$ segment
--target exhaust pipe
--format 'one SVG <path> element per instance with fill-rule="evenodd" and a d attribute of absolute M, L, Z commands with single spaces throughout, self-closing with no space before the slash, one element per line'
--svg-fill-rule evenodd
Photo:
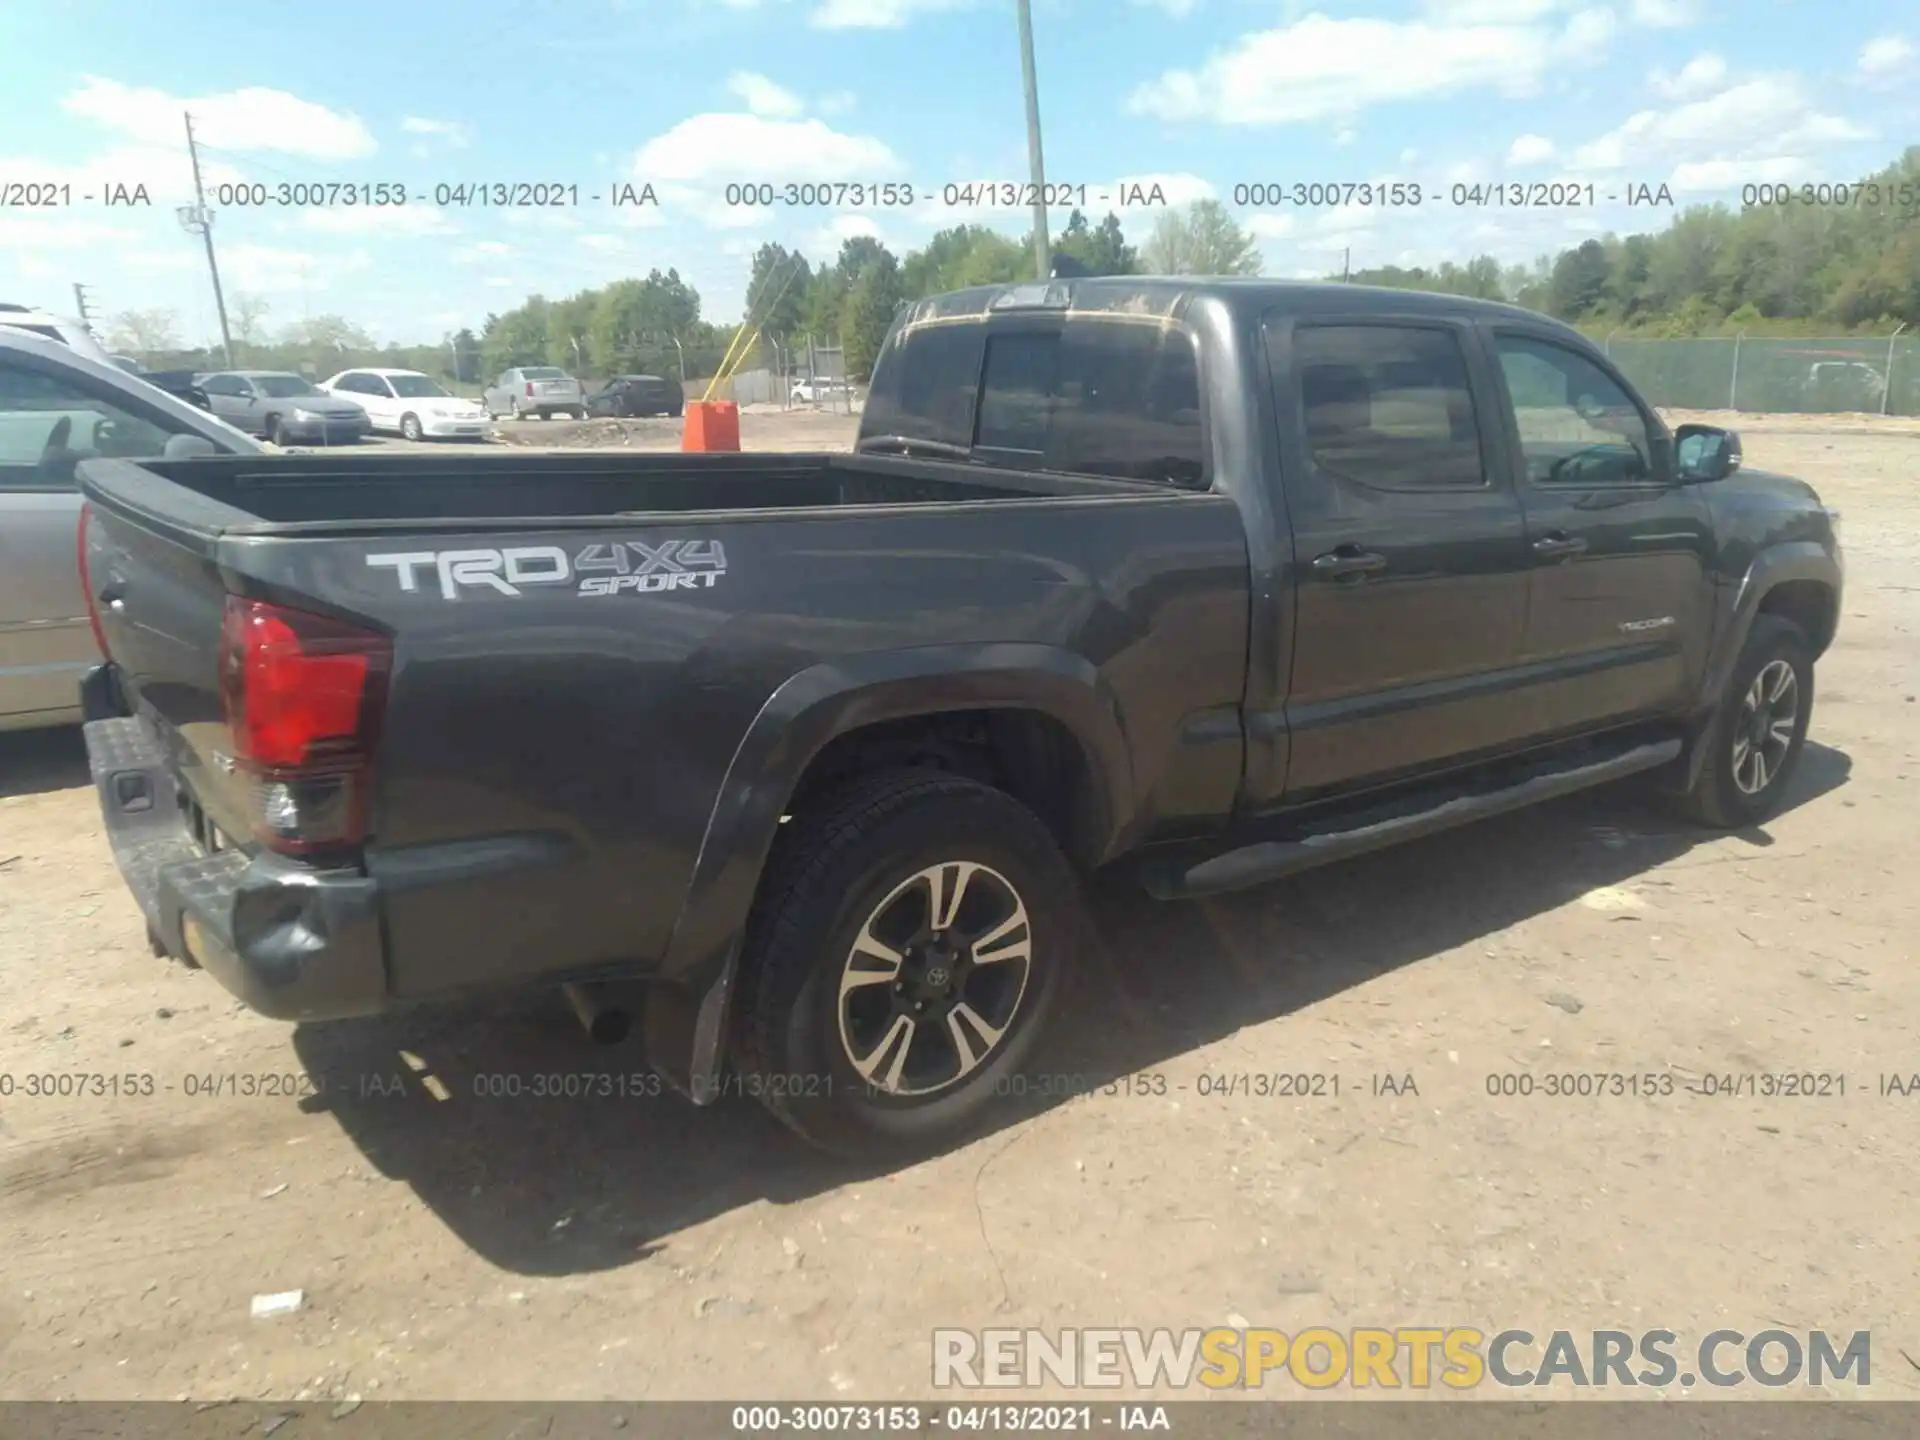
<path fill-rule="evenodd" d="M 591 1039 L 598 1045 L 617 1045 L 628 1036 L 631 1028 L 631 1016 L 627 1010 L 606 1002 L 597 986 L 568 983 L 561 987 L 576 1016 Z"/>

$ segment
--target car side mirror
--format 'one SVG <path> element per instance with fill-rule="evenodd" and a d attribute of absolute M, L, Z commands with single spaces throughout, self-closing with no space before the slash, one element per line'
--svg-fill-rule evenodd
<path fill-rule="evenodd" d="M 1701 424 L 1684 424 L 1675 431 L 1676 472 L 1681 483 L 1706 483 L 1720 480 L 1735 472 L 1742 464 L 1742 447 L 1737 432 Z"/>
<path fill-rule="evenodd" d="M 189 387 L 185 393 L 185 397 L 189 403 L 203 410 L 211 411 L 211 403 L 208 394 L 199 387 Z"/>

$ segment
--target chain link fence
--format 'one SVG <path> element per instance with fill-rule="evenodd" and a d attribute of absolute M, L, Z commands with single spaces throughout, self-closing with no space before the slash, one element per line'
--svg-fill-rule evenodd
<path fill-rule="evenodd" d="M 1920 337 L 1895 339 L 1797 338 L 1608 339 L 1603 346 L 1614 362 L 1652 404 L 1665 409 L 1734 410 L 1760 413 L 1879 413 L 1920 416 Z"/>

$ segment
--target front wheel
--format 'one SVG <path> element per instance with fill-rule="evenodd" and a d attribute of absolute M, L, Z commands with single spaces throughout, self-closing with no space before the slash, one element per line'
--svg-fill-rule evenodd
<path fill-rule="evenodd" d="M 1810 642 L 1798 626 L 1778 615 L 1758 615 L 1713 718 L 1699 743 L 1709 747 L 1694 784 L 1679 800 L 1687 817 L 1716 828 L 1735 828 L 1762 823 L 1779 809 L 1804 744 L 1815 694 Z"/>
<path fill-rule="evenodd" d="M 1081 924 L 1076 876 L 1038 816 L 1009 796 L 984 784 L 934 771 L 902 771 L 857 782 L 784 825 L 762 883 L 742 957 L 738 1053 L 746 1088 L 803 1137 L 829 1152 L 858 1156 L 907 1154 L 941 1146 L 969 1130 L 1008 1086 L 1037 1041 L 1071 961 Z"/>
<path fill-rule="evenodd" d="M 420 420 L 416 415 L 409 413 L 402 417 L 400 429 L 403 438 L 411 442 L 419 442 L 423 440 L 424 434 Z"/>

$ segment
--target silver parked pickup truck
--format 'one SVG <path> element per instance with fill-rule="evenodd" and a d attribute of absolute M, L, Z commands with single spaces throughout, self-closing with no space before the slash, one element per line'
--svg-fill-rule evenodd
<path fill-rule="evenodd" d="M 150 458 L 264 452 L 263 447 L 234 428 L 108 363 L 95 360 L 58 341 L 0 326 L 0 731 L 77 723 L 80 717 L 78 685 L 82 674 L 101 657 L 87 614 L 76 549 L 81 500 L 75 481 L 75 464 L 88 457 Z"/>

